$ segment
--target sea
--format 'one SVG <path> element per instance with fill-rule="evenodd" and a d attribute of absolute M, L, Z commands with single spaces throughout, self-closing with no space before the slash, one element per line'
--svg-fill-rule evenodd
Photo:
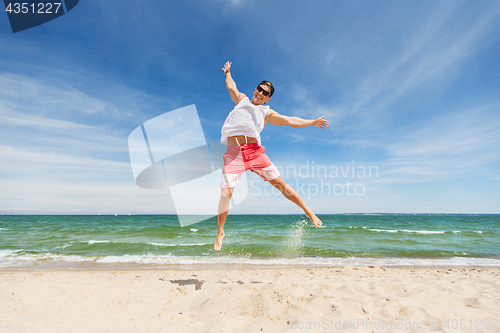
<path fill-rule="evenodd" d="M 500 215 L 382 214 L 338 214 L 334 215 L 318 215 L 323 221 L 322 228 L 315 228 L 304 215 L 229 215 L 225 225 L 225 236 L 221 252 L 214 251 L 213 246 L 217 232 L 217 221 L 215 217 L 192 225 L 181 227 L 176 215 L 90 215 L 86 216 L 64 215 L 0 215 L 0 270 L 37 270 L 138 269 L 195 269 L 289 267 L 326 267 L 347 265 L 469 267 L 500 267 Z"/>

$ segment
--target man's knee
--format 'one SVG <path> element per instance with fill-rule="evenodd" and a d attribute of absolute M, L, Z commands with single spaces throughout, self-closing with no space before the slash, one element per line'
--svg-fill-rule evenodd
<path fill-rule="evenodd" d="M 231 199 L 232 195 L 232 190 L 229 188 L 223 188 L 221 191 L 221 195 L 220 199 L 225 201 L 229 201 Z"/>

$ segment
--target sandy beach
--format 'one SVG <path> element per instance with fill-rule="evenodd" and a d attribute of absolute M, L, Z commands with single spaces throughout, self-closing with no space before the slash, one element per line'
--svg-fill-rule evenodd
<path fill-rule="evenodd" d="M 5 271 L 0 273 L 0 331 L 5 332 L 260 332 L 418 332 L 425 331 L 448 332 L 500 332 L 500 268 L 388 268 L 375 266 L 363 267 L 344 266 L 328 268 L 282 268 L 219 270 L 196 269 L 191 270 L 65 271 Z"/>

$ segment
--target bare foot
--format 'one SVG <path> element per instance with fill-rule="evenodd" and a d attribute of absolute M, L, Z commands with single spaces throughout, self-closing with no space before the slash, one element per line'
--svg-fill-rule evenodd
<path fill-rule="evenodd" d="M 218 233 L 214 246 L 214 250 L 216 251 L 220 251 L 222 246 L 222 241 L 224 237 L 225 234 L 223 233 Z"/>
<path fill-rule="evenodd" d="M 311 211 L 307 213 L 306 214 L 306 215 L 311 221 L 313 225 L 317 228 L 321 226 L 322 225 L 322 221 Z"/>

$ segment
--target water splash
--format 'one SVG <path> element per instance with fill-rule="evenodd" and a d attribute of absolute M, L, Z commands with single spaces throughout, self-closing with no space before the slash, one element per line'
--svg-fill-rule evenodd
<path fill-rule="evenodd" d="M 284 238 L 284 248 L 279 255 L 282 257 L 301 257 L 304 255 L 303 251 L 303 247 L 304 237 L 305 231 L 308 226 L 308 220 L 302 218 L 301 220 L 296 222 L 287 232 L 286 236 Z"/>

